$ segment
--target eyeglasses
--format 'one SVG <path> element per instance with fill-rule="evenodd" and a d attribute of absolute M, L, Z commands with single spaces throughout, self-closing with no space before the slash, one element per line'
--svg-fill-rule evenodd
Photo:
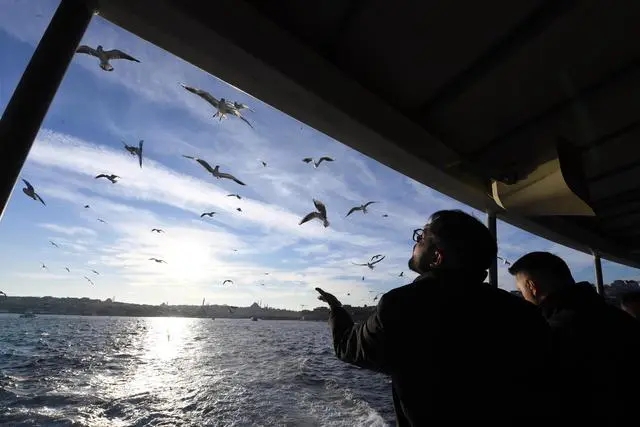
<path fill-rule="evenodd" d="M 413 241 L 419 243 L 423 238 L 424 230 L 421 228 L 417 229 L 416 228 L 413 232 Z"/>

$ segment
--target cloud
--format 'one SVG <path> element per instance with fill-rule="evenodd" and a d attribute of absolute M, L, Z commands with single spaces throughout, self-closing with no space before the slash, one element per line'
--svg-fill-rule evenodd
<path fill-rule="evenodd" d="M 57 224 L 49 223 L 42 223 L 36 225 L 56 233 L 64 234 L 69 236 L 82 235 L 90 235 L 95 236 L 96 232 L 91 229 L 86 227 L 72 226 L 62 226 Z"/>

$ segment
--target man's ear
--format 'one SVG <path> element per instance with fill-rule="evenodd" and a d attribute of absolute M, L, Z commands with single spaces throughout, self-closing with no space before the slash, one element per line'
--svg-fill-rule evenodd
<path fill-rule="evenodd" d="M 532 280 L 528 279 L 527 279 L 525 283 L 527 288 L 534 297 L 537 297 L 537 288 L 535 284 Z"/>
<path fill-rule="evenodd" d="M 438 249 L 435 249 L 433 254 L 432 263 L 433 266 L 440 266 L 443 262 L 443 256 L 442 252 Z"/>

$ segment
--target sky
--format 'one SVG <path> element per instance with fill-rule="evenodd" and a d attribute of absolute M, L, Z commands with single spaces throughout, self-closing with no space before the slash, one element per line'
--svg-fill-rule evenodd
<path fill-rule="evenodd" d="M 106 298 L 135 303 L 200 304 L 203 298 L 210 304 L 248 305 L 257 300 L 274 307 L 295 308 L 321 306 L 313 289 L 319 285 L 349 305 L 372 304 L 372 295 L 406 284 L 416 276 L 406 269 L 412 246 L 412 229 L 421 228 L 430 214 L 439 209 L 461 209 L 483 220 L 485 215 L 416 182 L 292 118 L 242 91 L 95 15 L 81 43 L 121 49 L 142 62 L 112 61 L 114 72 L 101 71 L 96 58 L 77 53 L 69 67 L 21 173 L 46 202 L 46 207 L 24 195 L 19 180 L 0 224 L 0 289 L 11 295 Z M 0 0 L 0 111 L 3 111 L 53 13 L 59 0 Z M 499 255 L 511 261 L 532 250 L 548 250 L 567 260 L 577 279 L 594 281 L 592 257 L 498 222 Z M 181 88 L 180 83 L 207 90 L 215 96 L 247 104 L 252 110 L 243 112 L 254 128 L 231 116 L 219 122 L 207 102 Z M 245 181 L 245 186 L 209 175 L 201 166 L 181 155 L 200 157 Z M 604 261 L 605 281 L 640 278 L 640 271 Z M 327 229 L 317 220 L 298 226 L 299 219 L 314 209 L 312 198 L 326 203 L 330 225 Z M 134 145 L 144 139 L 144 168 L 124 150 L 122 142 Z M 502 263 L 499 268 L 499 287 L 514 290 L 513 280 Z M 379 253 L 387 255 L 373 270 L 356 265 Z M 301 159 L 327 155 L 336 160 L 316 168 Z M 349 208 L 374 200 L 367 214 L 357 213 L 345 218 Z M 102 172 L 122 177 L 116 184 L 93 178 Z M 204 211 L 217 211 L 213 218 L 199 218 Z M 150 256 L 164 259 L 167 264 L 150 261 Z M 233 285 L 221 285 L 226 278 L 234 281 Z M 151 233 L 152 228 L 164 229 L 164 233 Z M 244 198 L 227 197 L 236 192 Z"/>

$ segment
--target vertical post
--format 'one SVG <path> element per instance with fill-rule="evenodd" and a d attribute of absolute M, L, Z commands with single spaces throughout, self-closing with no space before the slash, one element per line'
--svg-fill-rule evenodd
<path fill-rule="evenodd" d="M 598 294 L 604 297 L 604 289 L 603 276 L 602 269 L 601 258 L 599 254 L 594 254 L 594 262 L 596 281 L 596 289 Z"/>
<path fill-rule="evenodd" d="M 46 114 L 78 45 L 91 19 L 95 9 L 85 0 L 61 0 L 60 4 L 40 41 L 3 114 L 0 123 L 0 193 L 0 220 L 4 212 L 16 181 Z"/>
<path fill-rule="evenodd" d="M 491 265 L 489 269 L 489 283 L 491 286 L 498 287 L 498 270 L 497 257 L 493 259 L 493 260 Z M 497 240 L 497 227 L 496 214 L 492 210 L 487 213 L 487 226 L 493 237 Z"/>

